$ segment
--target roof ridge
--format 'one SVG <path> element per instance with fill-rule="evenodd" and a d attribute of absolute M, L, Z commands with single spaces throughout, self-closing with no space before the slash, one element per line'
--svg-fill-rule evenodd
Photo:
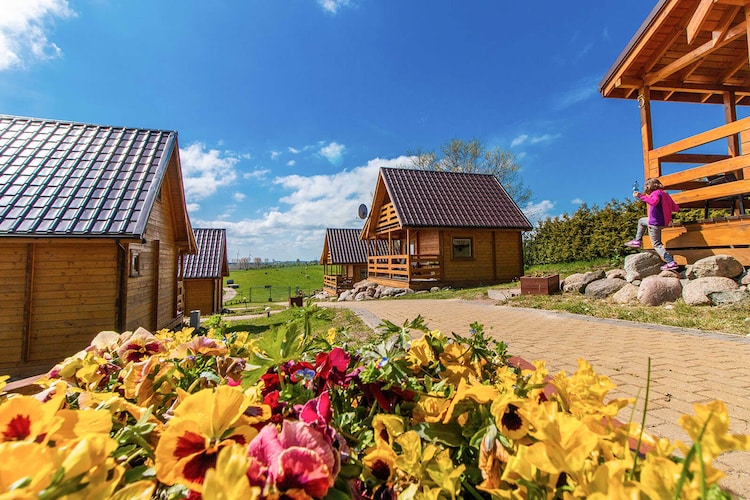
<path fill-rule="evenodd" d="M 53 123 L 63 125 L 78 125 L 90 127 L 132 130 L 144 131 L 169 132 L 177 134 L 177 130 L 171 129 L 162 129 L 151 127 L 139 127 L 119 125 L 111 125 L 71 120 L 62 120 L 47 118 L 29 116 L 11 115 L 0 113 L 0 119 L 5 118 L 15 120 L 21 120 L 36 121 L 44 123 Z"/>

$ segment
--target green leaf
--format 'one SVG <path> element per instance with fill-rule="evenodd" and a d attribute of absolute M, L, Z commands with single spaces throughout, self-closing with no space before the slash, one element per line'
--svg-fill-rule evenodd
<path fill-rule="evenodd" d="M 455 423 L 446 424 L 435 422 L 437 423 L 421 423 L 415 426 L 414 429 L 422 439 L 434 442 L 438 442 L 451 447 L 458 447 L 465 443 L 461 436 L 462 431 L 461 426 Z"/>

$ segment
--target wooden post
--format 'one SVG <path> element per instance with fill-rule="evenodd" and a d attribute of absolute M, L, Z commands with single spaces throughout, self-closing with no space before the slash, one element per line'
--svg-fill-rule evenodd
<path fill-rule="evenodd" d="M 152 240 L 152 284 L 153 296 L 151 300 L 153 309 L 152 312 L 152 323 L 151 327 L 152 331 L 156 331 L 159 327 L 159 284 L 160 262 L 160 247 L 159 240 Z"/>
<path fill-rule="evenodd" d="M 655 164 L 651 160 L 650 155 L 653 148 L 653 137 L 652 120 L 650 102 L 650 87 L 642 87 L 639 92 L 637 101 L 639 105 L 642 143 L 644 163 L 644 178 L 657 177 L 661 176 L 661 167 L 660 163 Z"/>
<path fill-rule="evenodd" d="M 737 117 L 735 101 L 735 94 L 732 90 L 723 92 L 723 101 L 725 117 L 725 122 L 728 124 L 737 120 Z M 737 133 L 732 135 L 728 136 L 728 152 L 729 156 L 734 157 L 738 156 L 740 154 L 739 141 L 739 137 Z"/>

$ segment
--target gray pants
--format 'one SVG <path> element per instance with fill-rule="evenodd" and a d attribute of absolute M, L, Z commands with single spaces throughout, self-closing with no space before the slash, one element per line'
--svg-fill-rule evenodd
<path fill-rule="evenodd" d="M 654 249 L 661 258 L 666 262 L 670 262 L 674 260 L 672 256 L 668 253 L 661 240 L 661 234 L 663 226 L 654 226 L 648 225 L 648 217 L 643 217 L 638 220 L 638 226 L 635 239 L 641 241 L 642 241 L 644 235 L 647 231 Z"/>

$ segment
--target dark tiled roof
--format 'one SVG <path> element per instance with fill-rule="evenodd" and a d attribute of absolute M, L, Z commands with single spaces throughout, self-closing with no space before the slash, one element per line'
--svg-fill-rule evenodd
<path fill-rule="evenodd" d="M 195 228 L 193 229 L 198 249 L 198 253 L 193 255 L 186 255 L 184 263 L 185 267 L 184 274 L 184 279 L 217 279 L 229 274 L 228 270 L 226 240 L 226 229 L 207 229 Z"/>
<path fill-rule="evenodd" d="M 473 228 L 504 228 L 530 230 L 531 225 L 526 217 L 494 176 L 490 175 L 389 168 L 382 168 L 381 174 L 388 193 L 401 223 L 402 227 L 450 227 Z"/>
<path fill-rule="evenodd" d="M 177 132 L 104 126 L 33 118 L 0 115 L 0 236 L 79 236 L 142 237 L 152 207 L 158 192 L 177 138 Z"/>
<path fill-rule="evenodd" d="M 342 264 L 366 264 L 368 255 L 367 245 L 372 242 L 360 240 L 361 229 L 332 229 L 330 228 L 326 230 L 326 240 L 328 251 L 331 257 L 331 264 L 339 265 Z M 382 240 L 377 242 L 380 255 L 386 252 L 387 242 Z"/>

